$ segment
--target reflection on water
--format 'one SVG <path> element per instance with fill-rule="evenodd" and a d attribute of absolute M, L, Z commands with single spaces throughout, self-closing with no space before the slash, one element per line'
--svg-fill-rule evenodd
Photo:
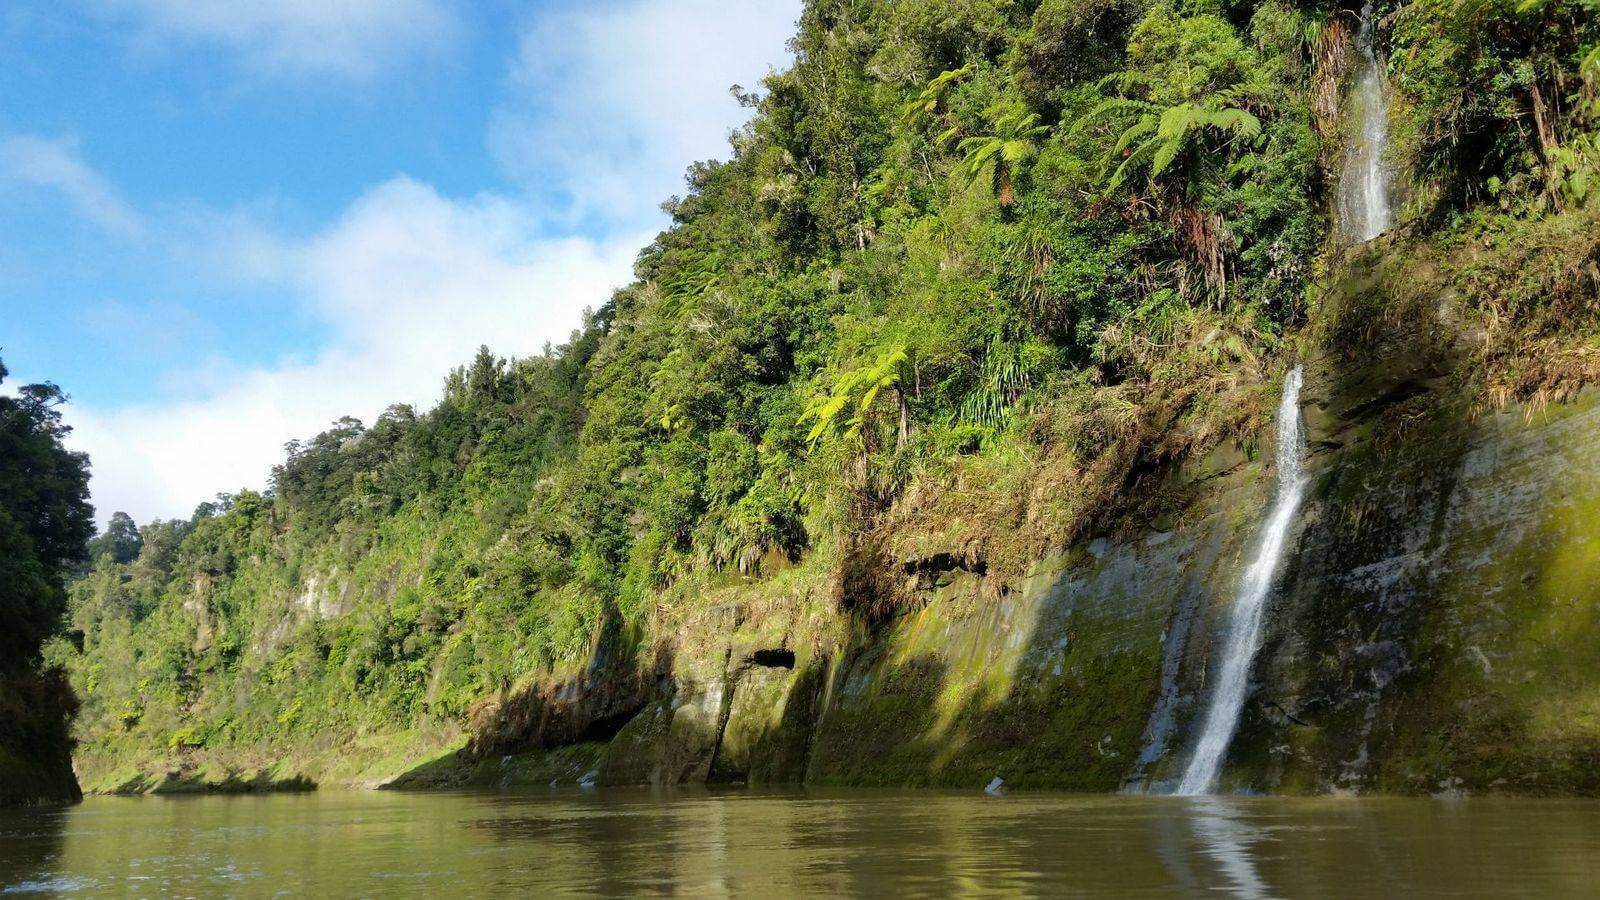
<path fill-rule="evenodd" d="M 417 794 L 332 792 L 301 795 L 91 800 L 73 809 L 0 812 L 0 891 L 9 894 L 322 896 L 513 895 L 579 891 L 603 895 L 670 893 L 716 896 L 752 894 L 913 895 L 979 894 L 1108 896 L 1369 897 L 1407 895 L 1593 897 L 1600 882 L 1600 804 L 1583 801 L 1464 801 L 1013 795 L 1003 798 L 932 792 L 677 792 L 606 790 L 547 794 Z"/>
<path fill-rule="evenodd" d="M 1232 803 L 1213 797 L 1200 797 L 1190 802 L 1187 817 L 1201 846 L 1201 852 L 1215 863 L 1217 871 L 1227 880 L 1230 893 L 1237 897 L 1255 900 L 1272 896 L 1256 867 L 1252 854 L 1252 846 L 1262 839 L 1264 832 L 1249 822 L 1244 810 Z"/>

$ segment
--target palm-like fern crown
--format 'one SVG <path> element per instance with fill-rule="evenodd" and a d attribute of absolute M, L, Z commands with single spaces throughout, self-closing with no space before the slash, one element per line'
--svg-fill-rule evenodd
<path fill-rule="evenodd" d="M 862 437 L 862 430 L 871 418 L 874 405 L 882 390 L 899 384 L 902 372 L 909 358 L 904 345 L 896 345 L 883 352 L 876 360 L 843 373 L 836 378 L 832 391 L 816 395 L 803 413 L 799 421 L 813 423 L 806 439 L 813 445 L 836 433 L 849 445 L 860 445 Z"/>
<path fill-rule="evenodd" d="M 1142 171 L 1153 182 L 1172 171 L 1184 157 L 1185 151 L 1200 145 L 1208 136 L 1223 138 L 1217 152 L 1237 141 L 1250 142 L 1261 136 L 1262 122 L 1252 109 L 1271 109 L 1266 89 L 1256 83 L 1257 73 L 1248 65 L 1253 55 L 1219 20 L 1197 16 L 1186 20 L 1156 15 L 1143 22 L 1130 44 L 1130 59 L 1135 67 L 1107 78 L 1102 84 L 1122 94 L 1100 103 L 1073 125 L 1074 132 L 1105 122 L 1123 126 L 1106 159 L 1108 193 L 1121 188 Z"/>
<path fill-rule="evenodd" d="M 956 147 L 964 155 L 959 169 L 970 179 L 979 178 L 991 165 L 1000 164 L 1012 167 L 1027 161 L 1037 154 L 1037 144 L 1048 132 L 1048 127 L 1039 124 L 1039 115 L 1018 109 L 1000 115 L 993 120 L 991 134 L 967 136 Z"/>
<path fill-rule="evenodd" d="M 1118 99 L 1099 104 L 1085 119 L 1135 116 L 1134 121 L 1123 130 L 1112 148 L 1111 159 L 1122 158 L 1107 183 L 1107 191 L 1114 191 L 1147 166 L 1149 179 L 1157 180 L 1172 167 L 1182 153 L 1209 131 L 1234 139 L 1251 140 L 1260 135 L 1262 126 L 1259 118 L 1244 108 L 1220 106 L 1214 101 L 1205 104 L 1190 102 L 1164 107 L 1149 102 Z"/>
<path fill-rule="evenodd" d="M 973 64 L 969 63 L 959 68 L 943 72 L 931 80 L 925 88 L 912 100 L 902 107 L 902 119 L 907 126 L 919 130 L 940 111 L 956 82 L 970 73 L 974 68 Z"/>

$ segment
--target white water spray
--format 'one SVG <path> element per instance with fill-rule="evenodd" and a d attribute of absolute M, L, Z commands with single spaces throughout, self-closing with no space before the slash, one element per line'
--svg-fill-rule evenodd
<path fill-rule="evenodd" d="M 1244 574 L 1228 617 L 1220 660 L 1221 665 L 1203 721 L 1198 743 L 1175 793 L 1182 795 L 1206 794 L 1214 789 L 1227 748 L 1233 738 L 1246 696 L 1251 665 L 1260 647 L 1264 614 L 1293 520 L 1303 495 L 1306 482 L 1303 470 L 1303 438 L 1299 400 L 1303 374 L 1298 365 L 1286 377 L 1279 408 L 1276 460 L 1277 475 L 1276 496 L 1261 533 L 1257 554 Z"/>
<path fill-rule="evenodd" d="M 1387 141 L 1388 108 L 1383 71 L 1378 61 L 1374 44 L 1373 0 L 1367 0 L 1361 12 L 1360 24 L 1355 41 L 1357 53 L 1354 83 L 1350 95 L 1359 124 L 1359 131 L 1351 134 L 1339 186 L 1339 199 L 1341 228 L 1348 242 L 1361 243 L 1377 237 L 1392 225 L 1389 175 L 1383 155 Z"/>

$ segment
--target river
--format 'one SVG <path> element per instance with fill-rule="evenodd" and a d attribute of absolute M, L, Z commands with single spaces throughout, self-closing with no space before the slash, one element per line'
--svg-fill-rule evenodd
<path fill-rule="evenodd" d="M 688 791 L 604 790 L 531 794 L 342 792 L 273 795 L 95 798 L 73 808 L 0 812 L 0 894 L 99 896 L 509 896 L 584 893 L 594 895 L 966 895 L 1135 897 L 1204 894 L 1243 897 L 1562 897 L 1593 897 L 1600 888 L 1600 803 L 1585 801 L 1374 799 L 1201 798 L 851 791 Z"/>

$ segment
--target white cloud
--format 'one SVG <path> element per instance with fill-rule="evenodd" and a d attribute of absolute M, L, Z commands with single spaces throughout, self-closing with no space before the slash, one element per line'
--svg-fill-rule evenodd
<path fill-rule="evenodd" d="M 60 192 L 78 215 L 111 233 L 125 237 L 135 237 L 144 232 L 145 224 L 140 215 L 116 194 L 104 179 L 83 161 L 74 141 L 67 139 L 49 139 L 33 135 L 14 135 L 0 139 L 0 180 L 14 181 Z"/>
<path fill-rule="evenodd" d="M 436 400 L 443 375 L 485 343 L 500 355 L 526 355 L 567 337 L 586 306 L 597 306 L 630 277 L 632 260 L 645 235 L 631 234 L 601 244 L 584 239 L 538 239 L 526 211 L 494 197 L 452 200 L 415 181 L 399 178 L 371 190 L 328 229 L 305 240 L 273 240 L 257 229 L 249 235 L 250 271 L 306 297 L 334 335 L 326 346 L 267 367 L 226 371 L 203 399 L 102 410 L 75 405 L 68 413 L 73 446 L 90 451 L 94 470 L 93 495 L 100 520 L 121 509 L 139 518 L 186 516 L 196 503 L 221 490 L 263 486 L 270 467 L 281 459 L 283 442 L 315 433 L 343 414 L 369 420 L 392 402 L 412 402 L 424 408 Z"/>
<path fill-rule="evenodd" d="M 236 51 L 245 65 L 265 75 L 331 75 L 360 81 L 403 59 L 440 52 L 454 42 L 460 25 L 442 0 L 91 0 L 92 4 L 112 16 L 115 21 L 132 24 L 135 37 L 148 46 L 160 47 L 176 42 L 217 43 Z"/>
<path fill-rule="evenodd" d="M 786 44 L 801 10 L 800 0 L 636 0 L 624 4 L 578 7 L 545 15 L 524 34 L 509 78 L 513 99 L 495 112 L 489 142 L 497 158 L 515 176 L 536 187 L 568 195 L 572 213 L 581 218 L 638 222 L 670 194 L 683 194 L 682 174 L 690 161 L 728 156 L 727 134 L 749 118 L 727 91 L 735 82 L 754 89 L 773 66 L 781 69 L 788 59 Z"/>

